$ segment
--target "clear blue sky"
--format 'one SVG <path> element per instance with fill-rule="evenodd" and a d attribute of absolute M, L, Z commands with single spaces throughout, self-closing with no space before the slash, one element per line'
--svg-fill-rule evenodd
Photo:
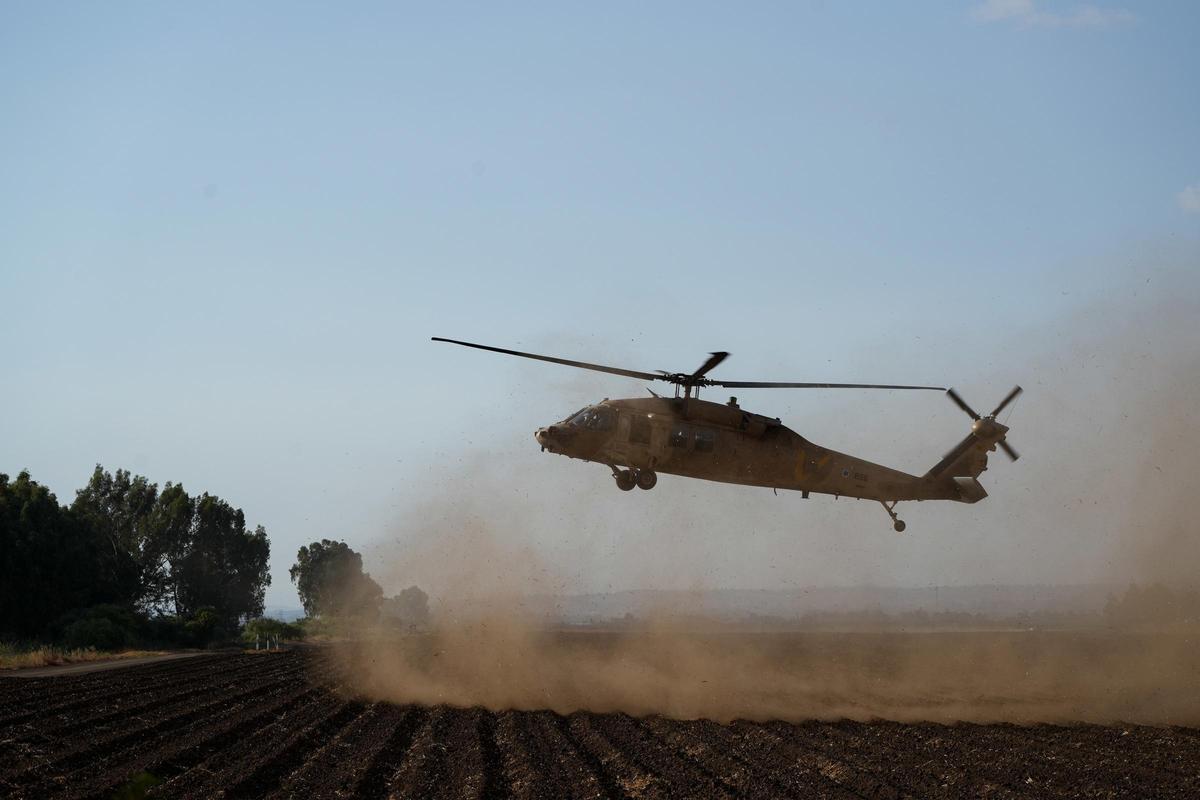
<path fill-rule="evenodd" d="M 399 4 L 4 4 L 0 14 L 0 332 L 6 347 L 0 418 L 0 472 L 28 468 L 67 501 L 97 462 L 224 495 L 274 540 L 272 606 L 296 602 L 285 573 L 299 544 L 327 536 L 364 548 L 404 538 L 420 503 L 479 501 L 475 483 L 504 493 L 550 564 L 581 588 L 690 584 L 756 585 L 790 527 L 763 517 L 759 554 L 733 566 L 728 526 L 703 527 L 751 490 L 667 482 L 633 508 L 599 469 L 537 454 L 531 430 L 601 396 L 641 393 L 640 386 L 428 343 L 431 334 L 526 348 L 642 369 L 688 370 L 717 348 L 736 354 L 720 371 L 730 379 L 907 381 L 959 385 L 982 407 L 1028 376 L 1033 351 L 1054 362 L 1046 332 L 1093 307 L 1120 304 L 1157 269 L 1185 276 L 1200 270 L 1200 4 L 1107 5 L 994 0 L 990 3 L 898 3 L 441 5 L 435 10 Z M 964 429 L 959 413 L 939 398 L 758 394 L 743 403 L 786 420 L 811 439 L 913 470 L 930 465 Z M 980 551 L 942 558 L 940 544 L 903 556 L 880 509 L 814 509 L 788 499 L 776 518 L 821 520 L 808 551 L 853 532 L 863 550 L 825 553 L 839 568 L 794 579 L 944 582 L 1030 577 L 1023 563 L 1000 575 L 979 567 Z M 715 565 L 698 556 L 693 573 L 620 580 L 605 553 L 640 546 L 629 531 L 680 502 L 693 509 Z M 980 508 L 920 509 L 930 539 L 972 520 L 993 533 L 1005 518 L 979 517 Z M 997 461 L 1014 493 L 1021 469 Z"/>

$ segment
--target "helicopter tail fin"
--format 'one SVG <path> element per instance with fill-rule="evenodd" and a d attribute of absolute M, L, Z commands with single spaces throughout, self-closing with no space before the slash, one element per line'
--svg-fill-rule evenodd
<path fill-rule="evenodd" d="M 980 440 L 973 432 L 952 448 L 923 478 L 933 480 L 940 484 L 945 483 L 944 489 L 951 499 L 966 503 L 975 503 L 986 497 L 987 493 L 977 477 L 987 469 L 988 450 L 995 445 Z"/>
<path fill-rule="evenodd" d="M 977 477 L 988 468 L 988 453 L 1000 447 L 1012 461 L 1016 461 L 1020 456 L 1005 439 L 1010 428 L 996 421 L 996 416 L 1023 391 L 1017 385 L 988 416 L 980 417 L 952 388 L 946 392 L 949 398 L 973 420 L 971 432 L 953 448 L 923 477 L 927 480 L 945 481 L 954 485 L 947 486 L 960 501 L 970 503 L 983 499 L 987 494 Z"/>
<path fill-rule="evenodd" d="M 946 453 L 944 457 L 927 472 L 925 478 L 948 477 L 961 477 L 976 478 L 987 469 L 987 453 L 995 444 L 982 441 L 972 432 Z"/>

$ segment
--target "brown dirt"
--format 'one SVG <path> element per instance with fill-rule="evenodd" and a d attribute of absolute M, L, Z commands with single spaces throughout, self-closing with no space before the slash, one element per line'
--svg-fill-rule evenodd
<path fill-rule="evenodd" d="M 582 711 L 569 713 L 400 705 L 370 700 L 349 691 L 344 675 L 329 650 L 313 648 L 263 656 L 224 654 L 82 676 L 0 682 L 0 796 L 16 798 L 137 796 L 138 786 L 160 797 L 475 797 L 479 798 L 854 797 L 1200 797 L 1200 732 L 1193 728 L 1120 725 L 908 724 L 882 721 L 720 722 Z"/>

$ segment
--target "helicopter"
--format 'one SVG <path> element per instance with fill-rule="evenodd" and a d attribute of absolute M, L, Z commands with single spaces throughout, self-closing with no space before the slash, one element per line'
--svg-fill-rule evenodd
<path fill-rule="evenodd" d="M 903 385 L 790 382 L 722 381 L 705 377 L 731 354 L 717 351 L 692 373 L 658 371 L 644 372 L 547 356 L 433 336 L 435 341 L 632 378 L 674 384 L 674 397 L 661 396 L 649 388 L 650 398 L 607 399 L 585 407 L 558 422 L 535 430 L 534 438 L 544 451 L 609 466 L 619 490 L 653 490 L 661 473 L 725 483 L 800 491 L 804 499 L 815 493 L 880 502 L 899 533 L 907 527 L 894 510 L 900 501 L 943 500 L 974 504 L 988 495 L 978 478 L 987 468 L 988 453 L 999 447 L 1014 463 L 1020 456 L 1005 439 L 1009 429 L 995 419 L 1023 390 L 1016 385 L 988 415 L 980 415 L 952 388 Z M 699 399 L 701 387 L 925 390 L 942 391 L 973 420 L 970 433 L 922 476 L 913 475 L 817 445 L 783 425 L 780 419 L 745 411 L 733 396 L 724 404 Z"/>

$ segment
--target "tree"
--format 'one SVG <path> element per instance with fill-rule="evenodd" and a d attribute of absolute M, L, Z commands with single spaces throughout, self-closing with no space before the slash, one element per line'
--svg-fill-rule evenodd
<path fill-rule="evenodd" d="M 189 617 L 202 607 L 211 607 L 226 625 L 262 615 L 266 586 L 270 585 L 269 564 L 270 542 L 263 527 L 259 525 L 253 532 L 247 531 L 243 512 L 217 497 L 206 493 L 195 501 L 189 540 L 175 550 L 170 564 L 176 613 Z"/>
<path fill-rule="evenodd" d="M 428 604 L 428 595 L 417 586 L 411 586 L 401 591 L 398 595 L 383 600 L 381 611 L 384 616 L 394 619 L 401 626 L 411 628 L 422 628 L 428 625 L 430 620 L 430 614 Z"/>
<path fill-rule="evenodd" d="M 129 574 L 117 576 L 118 580 L 131 584 L 135 602 L 147 609 L 160 609 L 169 592 L 168 556 L 172 546 L 185 537 L 191 514 L 191 508 L 178 509 L 177 501 L 181 493 L 186 502 L 186 493 L 169 483 L 160 497 L 157 486 L 142 476 L 131 476 L 130 471 L 118 469 L 112 475 L 97 465 L 88 484 L 77 492 L 72 511 L 87 520 L 99 537 L 115 552 L 123 552 L 126 556 L 123 562 Z"/>
<path fill-rule="evenodd" d="M 241 619 L 261 615 L 268 577 L 269 541 L 262 526 L 248 532 L 242 511 L 209 494 L 193 499 L 179 486 L 167 483 L 162 492 L 144 478 L 119 469 L 111 475 L 99 465 L 69 508 L 60 505 L 54 495 L 23 472 L 13 481 L 0 473 L 0 636 L 26 638 L 45 637 L 89 615 L 81 613 L 94 606 L 113 606 L 94 620 L 76 626 L 81 635 L 115 626 L 125 611 L 161 612 L 171 607 L 191 625 L 202 608 L 220 631 L 231 631 Z"/>
<path fill-rule="evenodd" d="M 0 635 L 24 638 L 41 636 L 55 620 L 71 609 L 104 603 L 129 604 L 137 588 L 128 580 L 134 573 L 133 565 L 121 548 L 114 548 L 103 542 L 88 522 L 59 504 L 54 494 L 23 471 L 11 483 L 7 475 L 0 474 Z"/>
<path fill-rule="evenodd" d="M 381 587 L 367 574 L 362 571 L 362 556 L 344 543 L 325 539 L 300 548 L 296 562 L 288 572 L 296 586 L 306 614 L 311 617 L 320 616 L 357 617 L 372 620 L 378 616 L 382 595 Z"/>

